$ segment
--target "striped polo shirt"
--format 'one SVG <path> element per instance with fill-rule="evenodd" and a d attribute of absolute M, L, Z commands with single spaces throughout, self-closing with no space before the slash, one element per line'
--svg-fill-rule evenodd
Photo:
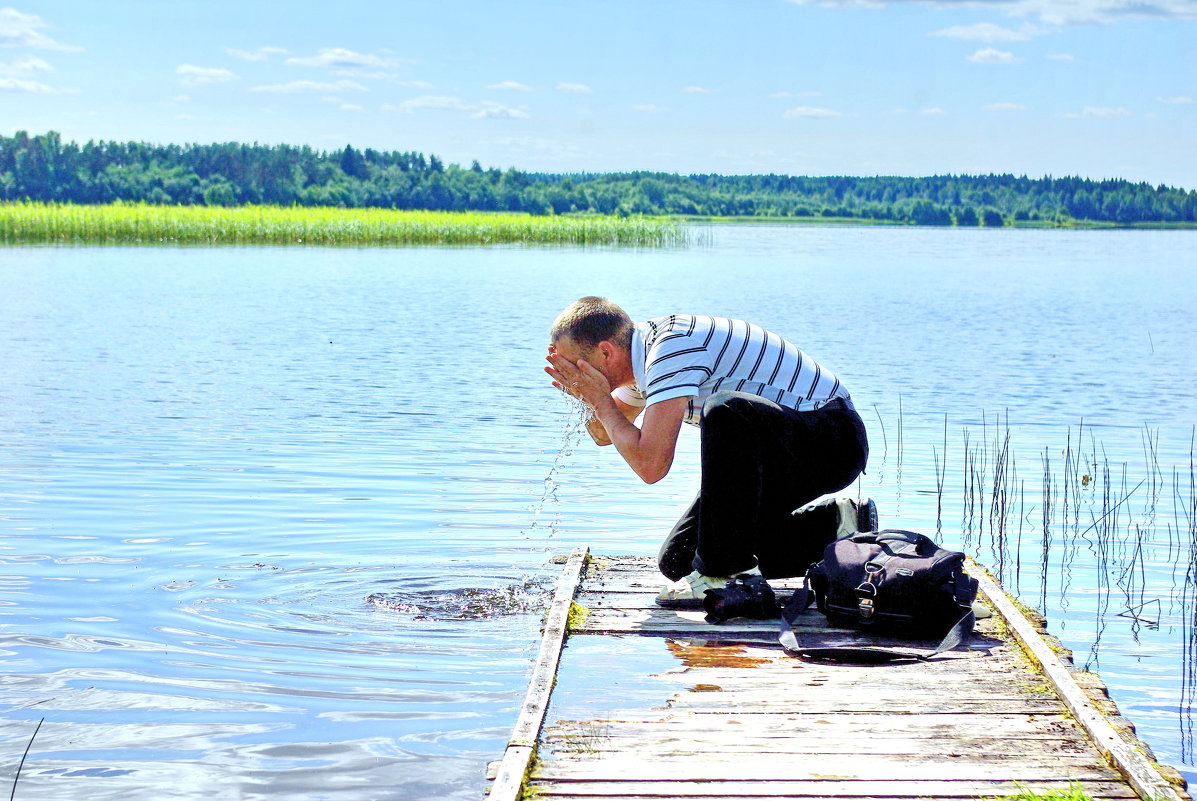
<path fill-rule="evenodd" d="M 740 320 L 706 316 L 672 315 L 636 323 L 630 346 L 635 385 L 616 389 L 615 396 L 630 405 L 643 406 L 678 397 L 691 397 L 684 421 L 697 425 L 701 419 L 702 404 L 708 396 L 722 390 L 734 390 L 756 395 L 801 412 L 816 409 L 833 399 L 851 397 L 834 373 L 823 367 L 789 341 L 759 326 Z"/>

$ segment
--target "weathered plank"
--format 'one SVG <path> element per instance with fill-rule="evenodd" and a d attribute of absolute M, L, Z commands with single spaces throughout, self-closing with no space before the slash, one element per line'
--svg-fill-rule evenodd
<path fill-rule="evenodd" d="M 826 756 L 868 754 L 937 758 L 977 753 L 986 757 L 1034 753 L 1047 757 L 1080 753 L 1091 759 L 1091 750 L 1074 737 L 1065 739 L 1055 735 L 1026 735 L 1018 737 L 909 737 L 875 736 L 866 738 L 823 735 L 819 738 L 794 738 L 789 732 L 772 735 L 740 735 L 733 739 L 697 730 L 689 730 L 671 735 L 660 729 L 653 733 L 603 731 L 603 753 L 631 753 L 647 758 L 715 754 L 817 754 Z M 583 731 L 573 732 L 558 726 L 557 733 L 546 734 L 543 741 L 555 756 L 593 752 L 596 735 Z"/>
<path fill-rule="evenodd" d="M 829 758 L 824 755 L 788 755 L 783 759 L 769 752 L 755 755 L 735 754 L 722 757 L 706 753 L 701 760 L 690 757 L 641 759 L 624 754 L 606 755 L 599 758 L 539 762 L 530 773 L 530 778 L 543 780 L 596 781 L 617 778 L 621 781 L 734 781 L 748 779 L 757 782 L 775 782 L 804 780 L 865 781 L 883 777 L 889 781 L 1118 781 L 1121 777 L 1117 771 L 1100 763 L 1097 754 L 1091 754 L 1088 760 L 1061 756 L 1037 759 L 1004 757 L 994 760 L 977 759 L 972 755 L 919 760 L 898 756 L 856 755 L 852 757 Z"/>
<path fill-rule="evenodd" d="M 684 798 L 688 799 L 771 798 L 958 798 L 973 799 L 1016 794 L 1026 790 L 1042 793 L 1052 790 L 1068 791 L 1071 787 L 1068 781 L 1029 781 L 1016 783 L 1008 780 L 949 781 L 929 780 L 900 782 L 879 779 L 866 781 L 728 781 L 724 782 L 659 780 L 623 781 L 529 782 L 533 797 L 574 798 Z M 1136 793 L 1124 782 L 1078 782 L 1081 790 L 1094 798 L 1134 798 Z"/>
<path fill-rule="evenodd" d="M 820 741 L 825 737 L 841 737 L 872 738 L 877 736 L 942 737 L 953 738 L 974 735 L 981 731 L 992 736 L 1012 737 L 1022 735 L 1058 736 L 1080 738 L 1085 734 L 1072 720 L 1052 715 L 986 715 L 983 729 L 979 728 L 976 716 L 965 714 L 920 715 L 857 714 L 846 716 L 818 716 L 808 719 L 797 715 L 742 714 L 731 711 L 726 713 L 708 712 L 649 720 L 638 720 L 611 718 L 586 722 L 564 721 L 555 723 L 551 731 L 571 731 L 577 728 L 603 731 L 612 733 L 633 732 L 655 736 L 659 729 L 660 734 L 720 731 L 738 738 L 741 734 L 796 737 L 801 734 Z"/>
<path fill-rule="evenodd" d="M 701 711 L 727 708 L 730 703 L 740 713 L 762 712 L 776 714 L 880 713 L 893 715 L 912 714 L 1057 714 L 1065 713 L 1065 707 L 1058 699 L 1024 695 L 1011 697 L 1007 691 L 996 697 L 928 697 L 916 692 L 889 695 L 879 692 L 793 694 L 777 687 L 770 693 L 748 691 L 689 691 L 678 694 L 665 705 L 674 710 Z"/>

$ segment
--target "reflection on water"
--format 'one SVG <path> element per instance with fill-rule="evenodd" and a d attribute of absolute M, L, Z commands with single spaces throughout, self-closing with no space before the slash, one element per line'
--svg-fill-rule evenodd
<path fill-rule="evenodd" d="M 479 798 L 486 764 L 500 755 L 523 697 L 547 592 L 558 570 L 547 557 L 586 543 L 596 552 L 652 554 L 697 488 L 697 435 L 686 427 L 670 477 L 642 486 L 611 449 L 591 447 L 576 411 L 542 373 L 548 324 L 579 295 L 608 294 L 640 319 L 679 311 L 749 318 L 792 338 L 844 378 L 869 428 L 874 458 L 858 489 L 877 498 L 884 524 L 923 530 L 977 554 L 1027 603 L 1044 608 L 1052 631 L 1103 675 L 1121 707 L 1166 763 L 1193 765 L 1194 574 L 1192 427 L 1196 419 L 1197 257 L 1188 232 L 977 231 L 750 226 L 713 229 L 709 243 L 688 250 L 542 249 L 8 248 L 0 259 L 0 655 L 0 763 L 16 766 L 39 719 L 46 718 L 21 773 L 18 799 Z M 659 647 L 651 663 L 687 658 Z"/>

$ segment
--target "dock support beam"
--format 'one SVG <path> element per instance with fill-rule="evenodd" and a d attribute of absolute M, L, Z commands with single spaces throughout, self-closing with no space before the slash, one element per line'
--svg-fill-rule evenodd
<path fill-rule="evenodd" d="M 985 571 L 974 566 L 968 572 L 977 579 L 982 593 L 1003 619 L 1028 656 L 1055 687 L 1061 700 L 1101 753 L 1123 776 L 1141 798 L 1159 801 L 1180 801 L 1180 797 L 1145 757 L 1125 741 L 1079 687 L 1069 671 L 1001 588 Z"/>
<path fill-rule="evenodd" d="M 571 552 L 558 582 L 546 620 L 542 641 L 525 700 L 489 793 L 490 801 L 515 801 L 519 798 L 547 710 L 561 652 L 567 634 L 569 613 L 589 552 L 588 547 L 579 547 Z"/>

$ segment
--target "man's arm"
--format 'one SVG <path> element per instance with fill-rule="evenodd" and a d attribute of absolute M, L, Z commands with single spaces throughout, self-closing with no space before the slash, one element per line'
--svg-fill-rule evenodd
<path fill-rule="evenodd" d="M 672 465 L 676 448 L 676 444 L 689 399 L 681 397 L 655 403 L 645 409 L 641 427 L 637 427 L 623 416 L 612 397 L 610 404 L 600 403 L 596 409 L 596 415 L 620 454 L 638 476 L 647 483 L 655 483 L 667 475 Z"/>
<path fill-rule="evenodd" d="M 587 423 L 587 430 L 594 442 L 600 446 L 612 445 L 612 441 L 601 421 L 593 411 Z M 618 398 L 613 397 L 616 406 L 629 423 L 634 421 L 644 409 L 644 407 L 627 404 Z"/>
<path fill-rule="evenodd" d="M 658 402 L 647 407 L 640 427 L 635 426 L 622 406 L 628 406 L 612 396 L 612 389 L 605 376 L 585 360 L 572 363 L 550 348 L 545 370 L 553 380 L 553 385 L 593 407 L 597 423 L 630 467 L 645 483 L 656 483 L 668 473 L 672 465 L 677 439 L 689 400 L 689 396 Z M 593 438 L 595 430 L 587 426 Z"/>

